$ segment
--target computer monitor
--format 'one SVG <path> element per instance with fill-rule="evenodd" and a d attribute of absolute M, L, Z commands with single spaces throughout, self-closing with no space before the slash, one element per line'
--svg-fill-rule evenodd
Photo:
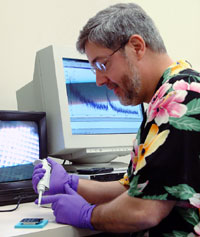
<path fill-rule="evenodd" d="M 55 157 L 65 159 L 70 161 L 74 164 L 89 164 L 108 163 L 118 156 L 129 154 L 132 148 L 133 141 L 143 118 L 142 105 L 134 106 L 122 106 L 113 92 L 105 87 L 98 87 L 96 84 L 96 78 L 86 57 L 78 53 L 74 47 L 68 47 L 50 46 L 37 52 L 36 56 L 35 65 L 34 77 L 33 81 L 17 91 L 18 109 L 27 110 L 45 111 L 47 115 L 48 143 L 49 155 Z"/>
<path fill-rule="evenodd" d="M 46 117 L 45 113 L 33 112 L 9 111 L 0 111 L 0 206 L 4 205 L 13 204 L 20 202 L 27 202 L 35 200 L 37 196 L 32 187 L 32 176 L 34 165 L 35 160 L 42 159 L 47 157 L 47 142 Z"/>

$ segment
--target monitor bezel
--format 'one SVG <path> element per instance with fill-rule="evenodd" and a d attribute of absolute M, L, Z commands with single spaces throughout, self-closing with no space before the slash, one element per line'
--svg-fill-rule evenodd
<path fill-rule="evenodd" d="M 70 114 L 68 106 L 68 100 L 65 81 L 65 77 L 63 67 L 63 58 L 76 59 L 85 61 L 89 61 L 88 60 L 85 55 L 79 54 L 74 47 L 61 47 L 52 45 L 37 52 L 36 63 L 36 69 L 41 73 L 36 73 L 36 77 L 39 76 L 40 78 L 40 85 L 37 86 L 37 91 L 39 91 L 39 88 L 43 88 L 44 92 L 41 93 L 43 105 L 44 106 L 43 110 L 47 112 L 47 123 L 48 133 L 50 137 L 47 141 L 50 143 L 49 150 L 51 155 L 57 157 L 65 159 L 65 155 L 85 148 L 85 147 L 96 148 L 100 148 L 101 146 L 100 138 L 102 142 L 102 147 L 128 147 L 132 147 L 133 141 L 136 137 L 136 133 L 132 134 L 116 134 L 84 135 L 80 135 L 72 134 L 70 123 Z M 41 77 L 42 76 L 47 78 L 45 80 L 49 82 L 45 84 Z M 55 138 L 55 135 L 58 130 L 60 131 L 59 136 Z M 70 159 L 68 155 L 66 159 Z"/>
<path fill-rule="evenodd" d="M 4 110 L 0 110 L 0 121 L 29 121 L 36 122 L 38 126 L 39 142 L 39 159 L 42 159 L 46 158 L 48 153 L 47 148 L 47 140 L 46 117 L 46 113 L 44 112 L 30 112 L 18 111 Z M 0 183 L 0 206 L 8 205 L 11 204 L 15 204 L 19 202 L 30 202 L 35 200 L 37 196 L 32 187 L 32 179 L 27 179 L 29 180 L 20 180 L 16 181 L 4 182 Z"/>

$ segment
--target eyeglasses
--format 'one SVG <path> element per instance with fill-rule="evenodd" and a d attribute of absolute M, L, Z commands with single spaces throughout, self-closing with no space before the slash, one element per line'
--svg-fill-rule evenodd
<path fill-rule="evenodd" d="M 118 48 L 115 50 L 109 55 L 102 59 L 105 61 L 103 63 L 98 61 L 95 61 L 94 64 L 93 64 L 91 69 L 94 74 L 96 74 L 96 72 L 97 70 L 101 72 L 106 72 L 107 70 L 107 69 L 106 65 L 112 56 L 118 51 L 125 46 L 126 43 L 123 44 Z"/>

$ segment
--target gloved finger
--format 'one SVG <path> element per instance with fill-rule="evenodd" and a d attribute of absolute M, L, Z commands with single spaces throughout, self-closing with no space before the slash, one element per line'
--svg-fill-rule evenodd
<path fill-rule="evenodd" d="M 54 213 L 55 217 L 56 216 L 58 212 L 59 209 L 57 208 L 59 204 L 58 205 L 59 201 L 58 200 L 54 202 L 51 204 L 52 211 L 53 209 Z"/>
<path fill-rule="evenodd" d="M 76 191 L 74 191 L 68 184 L 64 184 L 66 185 L 64 186 L 66 194 L 74 195 L 77 194 Z"/>
<path fill-rule="evenodd" d="M 42 179 L 45 173 L 37 173 L 39 174 L 34 174 L 32 177 L 32 183 L 35 183 L 33 184 L 38 183 L 39 180 Z"/>
<path fill-rule="evenodd" d="M 39 174 L 41 175 L 34 176 L 32 179 L 32 185 L 35 192 L 37 193 L 37 186 L 39 182 L 44 175 L 45 174 Z"/>
<path fill-rule="evenodd" d="M 34 166 L 34 170 L 39 169 L 37 168 L 42 168 L 43 164 L 41 163 L 39 163 Z"/>
<path fill-rule="evenodd" d="M 53 204 L 53 203 L 58 201 L 59 197 L 59 195 L 50 195 L 48 196 L 43 196 L 41 200 L 41 204 Z M 35 203 L 38 204 L 38 199 L 37 200 L 36 198 Z"/>
<path fill-rule="evenodd" d="M 38 193 L 37 189 L 37 185 L 39 181 L 39 179 L 37 178 L 33 179 L 32 180 L 32 186 L 36 194 L 37 193 Z"/>
<path fill-rule="evenodd" d="M 44 174 L 45 173 L 41 173 L 34 175 L 32 178 L 32 182 L 33 184 L 37 184 L 40 180 L 41 179 L 43 178 Z"/>
<path fill-rule="evenodd" d="M 51 206 L 53 211 L 54 211 L 54 215 L 57 216 L 60 212 L 60 211 L 62 208 L 63 202 L 65 203 L 64 206 L 68 205 L 67 204 L 66 202 L 68 202 L 68 198 L 69 196 L 65 194 L 63 195 L 64 194 L 59 194 L 55 196 L 57 196 L 58 197 L 57 201 L 53 202 Z"/>
<path fill-rule="evenodd" d="M 44 175 L 46 171 L 45 169 L 41 168 L 40 169 L 34 170 L 32 176 L 37 176 L 39 174 L 43 174 Z"/>
<path fill-rule="evenodd" d="M 51 163 L 51 166 L 53 166 L 57 164 L 59 164 L 53 160 L 52 159 L 48 157 L 47 160 L 50 165 Z"/>

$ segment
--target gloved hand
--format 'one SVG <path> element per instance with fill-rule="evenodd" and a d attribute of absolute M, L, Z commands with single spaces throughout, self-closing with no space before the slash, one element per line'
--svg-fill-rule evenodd
<path fill-rule="evenodd" d="M 95 206 L 90 204 L 82 197 L 76 192 L 72 189 L 70 187 L 67 183 L 65 186 L 65 193 L 67 194 L 60 194 L 49 196 L 43 196 L 41 202 L 41 204 L 47 204 L 51 203 L 54 214 L 56 218 L 56 222 L 64 224 L 67 224 L 72 225 L 76 227 L 83 228 L 88 228 L 94 230 L 94 228 L 91 223 L 91 215 L 93 210 Z M 38 204 L 38 198 L 34 203 Z"/>
<path fill-rule="evenodd" d="M 48 195 L 61 193 L 65 193 L 65 187 L 64 189 L 65 184 L 69 184 L 69 185 L 73 190 L 77 191 L 79 179 L 80 178 L 76 175 L 72 175 L 67 173 L 63 166 L 61 165 L 49 158 L 47 158 L 48 163 L 51 165 L 51 171 L 50 182 L 50 186 L 48 191 L 45 191 L 44 195 Z M 34 191 L 37 193 L 37 187 L 38 183 L 40 180 L 44 175 L 46 171 L 46 170 L 42 168 L 42 163 L 39 164 L 38 164 L 34 167 L 34 171 L 32 177 L 32 183 Z"/>

